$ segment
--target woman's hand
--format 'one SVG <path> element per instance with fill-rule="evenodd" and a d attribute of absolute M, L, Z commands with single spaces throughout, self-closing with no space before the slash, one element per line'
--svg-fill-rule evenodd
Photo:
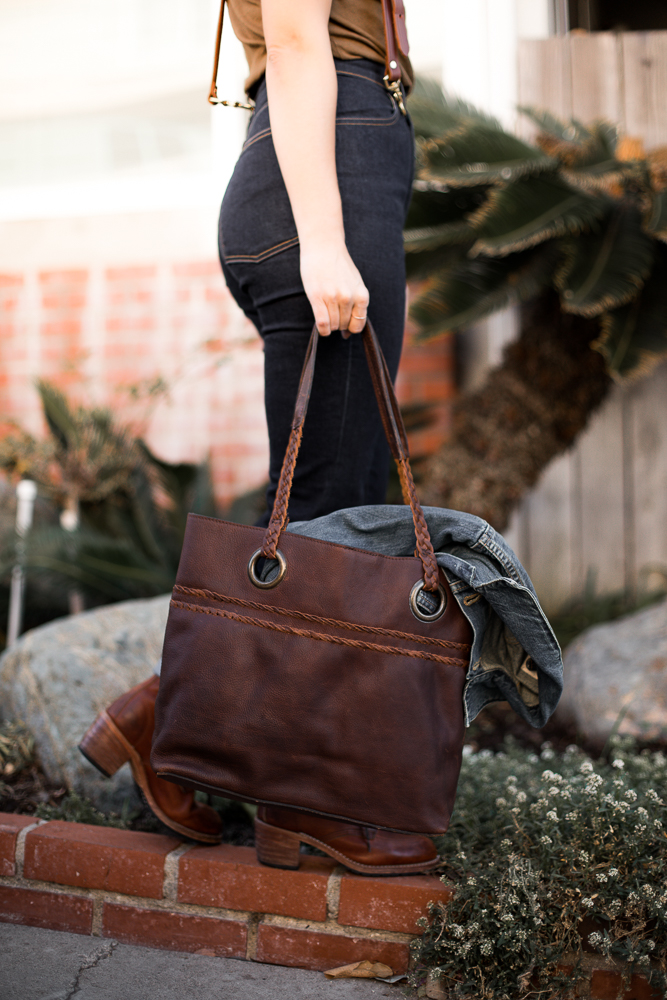
<path fill-rule="evenodd" d="M 300 255 L 301 275 L 305 291 L 312 307 L 319 334 L 327 337 L 332 331 L 341 330 L 345 338 L 354 333 L 359 333 L 365 328 L 369 294 L 344 242 L 333 239 L 324 239 L 305 245 L 301 242 Z"/>

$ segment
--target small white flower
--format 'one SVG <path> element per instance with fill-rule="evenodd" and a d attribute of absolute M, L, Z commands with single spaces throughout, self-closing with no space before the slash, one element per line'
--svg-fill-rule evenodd
<path fill-rule="evenodd" d="M 632 789 L 628 789 L 625 793 L 625 799 L 630 802 L 635 802 L 637 799 L 637 792 Z"/>
<path fill-rule="evenodd" d="M 597 875 L 596 873 L 596 880 L 600 883 L 606 883 L 608 880 L 608 876 L 602 873 L 598 873 Z"/>
<path fill-rule="evenodd" d="M 654 828 L 658 829 L 662 829 L 663 824 L 660 820 L 656 819 L 653 822 L 653 824 Z"/>
<path fill-rule="evenodd" d="M 579 813 L 575 810 L 566 814 L 566 818 L 569 822 L 573 822 L 577 820 L 579 815 Z"/>
<path fill-rule="evenodd" d="M 579 770 L 581 774 L 591 774 L 593 771 L 593 766 L 590 760 L 585 760 L 580 766 Z"/>
<path fill-rule="evenodd" d="M 507 806 L 507 802 L 505 798 L 499 797 L 495 799 L 495 805 L 499 808 Z"/>
<path fill-rule="evenodd" d="M 500 844 L 501 849 L 504 850 L 509 850 L 512 846 L 512 842 L 508 839 L 503 839 Z"/>
<path fill-rule="evenodd" d="M 582 899 L 582 905 L 587 908 L 591 909 L 594 905 L 594 900 L 586 897 Z"/>
<path fill-rule="evenodd" d="M 457 924 L 451 924 L 451 930 L 452 936 L 458 939 L 463 938 L 464 934 L 464 930 L 462 926 Z"/>
<path fill-rule="evenodd" d="M 517 803 L 525 803 L 527 800 L 527 796 L 525 792 L 521 791 L 519 791 L 516 795 L 516 799 Z"/>
<path fill-rule="evenodd" d="M 602 943 L 603 939 L 603 935 L 599 932 L 596 931 L 589 934 L 588 939 L 589 943 L 593 946 L 598 946 Z"/>
<path fill-rule="evenodd" d="M 623 760 L 619 759 L 615 759 L 612 763 L 612 767 L 621 770 L 623 769 L 625 765 Z"/>
<path fill-rule="evenodd" d="M 545 836 L 541 837 L 539 843 L 546 846 L 552 845 L 553 841 L 550 837 L 545 835 Z"/>
<path fill-rule="evenodd" d="M 579 852 L 579 859 L 583 864 L 587 864 L 590 860 L 590 856 L 588 852 L 584 850 Z"/>
<path fill-rule="evenodd" d="M 555 822 L 559 821 L 558 820 L 558 815 L 556 810 L 555 809 L 550 811 L 546 813 L 546 818 Z"/>
<path fill-rule="evenodd" d="M 635 825 L 634 829 L 637 834 L 641 834 L 645 832 L 646 828 L 646 826 L 644 825 L 638 824 L 636 825 Z"/>
<path fill-rule="evenodd" d="M 640 806 L 636 811 L 637 815 L 644 821 L 648 818 L 648 812 L 645 808 Z"/>
<path fill-rule="evenodd" d="M 610 868 L 608 874 L 611 877 L 618 877 L 620 871 L 616 868 Z"/>
<path fill-rule="evenodd" d="M 653 888 L 650 884 L 644 884 L 641 888 L 644 895 L 651 898 L 656 894 Z"/>
<path fill-rule="evenodd" d="M 493 951 L 492 943 L 488 939 L 484 939 L 480 946 L 480 952 L 485 956 L 490 956 Z"/>

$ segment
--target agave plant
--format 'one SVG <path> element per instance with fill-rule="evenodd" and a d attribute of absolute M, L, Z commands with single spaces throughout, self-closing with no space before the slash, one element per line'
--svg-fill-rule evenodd
<path fill-rule="evenodd" d="M 417 176 L 405 234 L 408 270 L 418 292 L 411 311 L 424 337 L 465 328 L 485 316 L 512 303 L 525 303 L 521 334 L 479 392 L 461 398 L 455 410 L 453 439 L 426 469 L 423 491 L 428 501 L 478 513 L 502 529 L 512 508 L 551 458 L 569 446 L 606 395 L 612 379 L 625 380 L 644 375 L 667 354 L 667 150 L 644 154 L 638 144 L 620 139 L 617 128 L 607 123 L 562 122 L 547 113 L 522 109 L 539 129 L 535 146 L 507 133 L 497 121 L 461 101 L 448 100 L 436 84 L 421 81 L 410 103 L 418 141 Z"/>
<path fill-rule="evenodd" d="M 37 481 L 41 500 L 40 515 L 27 540 L 24 559 L 27 576 L 27 624 L 34 624 L 67 612 L 68 593 L 75 587 L 88 606 L 163 593 L 173 586 L 188 511 L 215 513 L 208 464 L 167 464 L 152 454 L 145 444 L 114 424 L 108 411 L 72 406 L 63 394 L 47 382 L 37 384 L 50 436 L 40 441 L 16 426 L 0 442 L 0 467 L 13 478 L 28 477 Z M 0 577 L 5 577 L 15 558 L 13 533 L 9 532 L 0 545 Z M 74 516 L 66 527 L 60 525 L 58 515 L 63 510 Z"/>

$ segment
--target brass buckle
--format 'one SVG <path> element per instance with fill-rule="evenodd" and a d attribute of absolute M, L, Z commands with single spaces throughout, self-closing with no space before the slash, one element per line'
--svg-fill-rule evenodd
<path fill-rule="evenodd" d="M 408 115 L 403 101 L 403 97 L 399 81 L 390 81 L 388 75 L 385 75 L 383 79 L 386 87 L 392 97 L 396 102 L 398 107 L 403 115 Z"/>

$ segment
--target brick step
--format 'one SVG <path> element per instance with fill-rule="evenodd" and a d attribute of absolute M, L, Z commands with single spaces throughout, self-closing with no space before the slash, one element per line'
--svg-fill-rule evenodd
<path fill-rule="evenodd" d="M 304 855 L 298 872 L 269 868 L 257 863 L 254 849 L 227 845 L 208 847 L 182 842 L 179 838 L 76 823 L 35 821 L 34 817 L 0 814 L 0 921 L 114 938 L 128 944 L 232 957 L 319 971 L 363 959 L 384 962 L 397 972 L 407 970 L 410 940 L 419 932 L 415 921 L 425 914 L 428 901 L 450 899 L 451 891 L 436 877 L 420 875 L 379 878 L 355 875 L 327 858 Z"/>
<path fill-rule="evenodd" d="M 304 855 L 298 872 L 260 866 L 252 848 L 227 845 L 199 846 L 174 837 L 59 821 L 46 822 L 27 816 L 0 813 L 0 921 L 110 938 L 133 945 L 243 959 L 318 971 L 366 959 L 385 963 L 398 973 L 408 967 L 410 942 L 420 931 L 415 922 L 426 914 L 429 901 L 449 901 L 453 891 L 436 877 L 425 875 L 378 877 L 356 875 L 326 858 Z M 585 956 L 589 986 L 578 996 L 598 1000 L 651 1000 L 653 993 L 645 977 L 634 975 L 629 990 L 622 992 L 621 970 L 603 957 Z M 445 998 L 441 983 L 430 978 L 425 991 L 430 998 Z"/>

